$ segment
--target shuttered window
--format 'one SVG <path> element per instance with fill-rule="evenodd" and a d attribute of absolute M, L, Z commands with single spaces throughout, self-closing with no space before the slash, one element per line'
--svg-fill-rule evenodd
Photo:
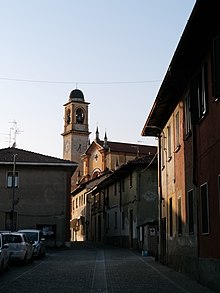
<path fill-rule="evenodd" d="M 217 99 L 219 99 L 220 95 L 220 36 L 219 36 L 213 40 L 213 96 Z"/>
<path fill-rule="evenodd" d="M 193 197 L 193 190 L 189 190 L 191 191 L 188 191 L 188 220 L 189 230 L 189 234 L 194 234 L 194 207 L 193 200 L 194 202 Z"/>
<path fill-rule="evenodd" d="M 200 189 L 201 201 L 201 208 L 202 226 L 202 234 L 208 234 L 209 232 L 209 208 L 208 191 L 208 186 L 206 182 L 205 184 L 201 185 Z"/>

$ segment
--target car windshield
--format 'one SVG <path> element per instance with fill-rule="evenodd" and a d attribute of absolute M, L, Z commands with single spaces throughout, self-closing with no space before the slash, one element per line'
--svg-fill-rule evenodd
<path fill-rule="evenodd" d="M 30 241 L 38 241 L 38 233 L 34 232 L 25 232 L 25 233 Z"/>
<path fill-rule="evenodd" d="M 10 235 L 6 235 L 7 242 L 10 243 L 21 243 L 22 241 L 22 237 L 20 235 L 16 235 L 8 234 Z"/>

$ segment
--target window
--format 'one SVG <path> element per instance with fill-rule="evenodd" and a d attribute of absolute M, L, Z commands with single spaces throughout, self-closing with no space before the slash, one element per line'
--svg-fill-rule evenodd
<path fill-rule="evenodd" d="M 80 108 L 79 107 L 76 111 L 76 122 L 80 124 L 83 124 L 84 120 L 84 113 L 82 109 Z"/>
<path fill-rule="evenodd" d="M 173 215 L 172 202 L 172 198 L 170 198 L 169 201 L 169 223 L 170 233 L 170 237 L 174 236 L 173 235 Z"/>
<path fill-rule="evenodd" d="M 161 138 L 161 168 L 163 169 L 165 166 L 165 158 L 164 154 L 165 150 L 165 139 L 164 134 Z"/>
<path fill-rule="evenodd" d="M 81 205 L 83 205 L 84 204 L 83 193 L 81 196 Z"/>
<path fill-rule="evenodd" d="M 178 221 L 178 234 L 181 235 L 182 235 L 182 209 L 181 205 L 182 207 L 181 201 L 181 197 L 178 197 L 178 202 L 177 200 L 178 204 L 178 219 L 177 217 Z"/>
<path fill-rule="evenodd" d="M 7 186 L 8 188 L 12 188 L 12 187 L 18 188 L 18 172 L 15 172 L 15 175 L 13 179 L 13 173 L 14 172 L 10 171 L 8 172 L 7 173 Z M 13 187 L 13 182 L 14 182 L 14 186 Z"/>
<path fill-rule="evenodd" d="M 110 217 L 108 213 L 107 216 L 107 229 L 110 229 L 110 218 L 108 217 Z"/>
<path fill-rule="evenodd" d="M 207 76 L 207 69 L 205 64 L 202 68 L 198 77 L 197 84 L 197 90 L 198 108 L 198 118 L 199 120 L 202 119 L 207 111 L 207 101 L 206 103 L 207 97 L 207 80 L 206 82 Z"/>
<path fill-rule="evenodd" d="M 193 205 L 194 199 L 193 194 L 193 190 L 189 190 L 191 191 L 188 191 L 188 220 L 189 230 L 189 234 L 194 234 L 194 203 Z"/>
<path fill-rule="evenodd" d="M 175 116 L 175 149 L 178 150 L 180 146 L 180 136 L 179 121 L 179 112 L 177 112 Z"/>
<path fill-rule="evenodd" d="M 117 229 L 117 212 L 115 212 L 115 229 Z"/>
<path fill-rule="evenodd" d="M 188 93 L 185 98 L 185 133 L 187 137 L 191 132 L 191 112 L 190 101 L 190 97 L 189 93 Z"/>
<path fill-rule="evenodd" d="M 167 128 L 167 145 L 168 157 L 169 161 L 172 157 L 171 146 L 171 128 L 169 125 Z"/>
<path fill-rule="evenodd" d="M 122 213 L 122 230 L 126 229 L 125 228 L 125 216 L 123 211 Z"/>
<path fill-rule="evenodd" d="M 70 124 L 71 120 L 70 109 L 68 109 L 66 113 L 66 123 L 69 124 Z"/>
<path fill-rule="evenodd" d="M 99 192 L 98 195 L 98 207 L 100 210 L 101 206 L 101 192 Z"/>
<path fill-rule="evenodd" d="M 132 180 L 132 172 L 130 172 L 129 176 L 130 184 L 130 188 L 131 188 L 133 183 Z"/>
<path fill-rule="evenodd" d="M 78 198 L 76 198 L 76 208 L 78 208 Z"/>
<path fill-rule="evenodd" d="M 219 99 L 220 95 L 220 36 L 219 36 L 213 40 L 213 96 L 214 96 L 216 101 Z"/>
<path fill-rule="evenodd" d="M 105 194 L 105 204 L 108 209 L 109 207 L 109 187 L 107 187 Z"/>
<path fill-rule="evenodd" d="M 121 185 L 122 191 L 126 191 L 125 190 L 124 178 L 122 178 L 121 181 Z"/>
<path fill-rule="evenodd" d="M 202 226 L 202 234 L 208 234 L 209 232 L 209 210 L 208 193 L 208 186 L 206 182 L 205 184 L 201 185 L 200 189 L 201 199 L 201 208 Z"/>
<path fill-rule="evenodd" d="M 219 215 L 220 213 L 220 175 L 218 175 L 218 189 L 219 203 Z"/>
<path fill-rule="evenodd" d="M 115 182 L 114 187 L 114 193 L 116 197 L 117 194 L 117 182 Z"/>

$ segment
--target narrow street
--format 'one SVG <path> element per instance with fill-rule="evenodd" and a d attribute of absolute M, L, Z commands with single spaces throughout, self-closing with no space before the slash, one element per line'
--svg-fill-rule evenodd
<path fill-rule="evenodd" d="M 139 254 L 126 249 L 112 248 L 113 247 L 101 248 L 95 247 L 91 245 L 84 245 L 78 244 L 68 249 L 50 249 L 44 259 L 36 260 L 32 264 L 22 265 L 12 264 L 9 269 L 0 276 L 0 293 L 10 292 L 23 293 L 29 292 L 36 293 L 51 293 L 88 292 L 92 293 L 99 292 L 160 292 L 190 292 L 197 293 L 214 292 L 206 288 L 191 280 L 185 276 L 170 269 L 156 262 L 150 257 L 144 257 Z"/>

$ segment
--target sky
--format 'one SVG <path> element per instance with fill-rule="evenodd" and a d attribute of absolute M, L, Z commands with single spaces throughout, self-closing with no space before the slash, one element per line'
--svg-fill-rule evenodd
<path fill-rule="evenodd" d="M 0 148 L 6 148 L 12 145 L 15 137 L 17 147 L 22 149 L 60 158 L 63 158 L 63 139 L 62 134 L 64 127 L 64 105 L 68 100 L 71 91 L 76 88 L 80 89 L 89 105 L 89 119 L 90 141 L 95 140 L 95 132 L 98 125 L 100 139 L 104 139 L 105 131 L 109 141 L 113 141 L 140 144 L 157 145 L 157 141 L 153 138 L 148 138 L 140 135 L 184 29 L 196 1 L 190 0 L 65 0 L 0 0 L 0 107 Z"/>

